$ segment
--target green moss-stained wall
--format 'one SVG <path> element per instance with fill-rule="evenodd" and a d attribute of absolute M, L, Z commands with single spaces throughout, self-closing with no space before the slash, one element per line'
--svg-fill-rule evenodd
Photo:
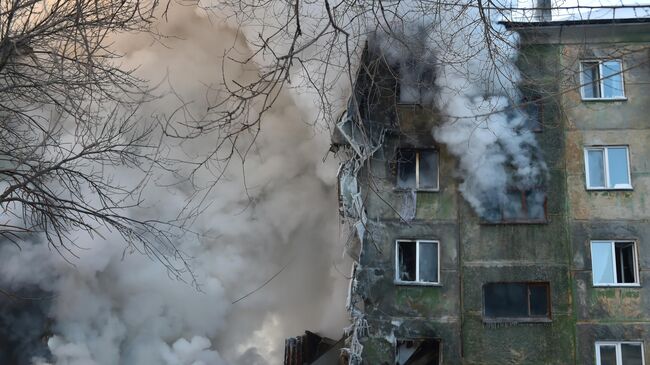
<path fill-rule="evenodd" d="M 518 64 L 524 75 L 519 85 L 523 94 L 539 97 L 543 106 L 543 129 L 536 135 L 549 170 L 547 189 L 547 222 L 538 224 L 486 224 L 478 218 L 459 193 L 455 158 L 433 140 L 431 132 L 441 121 L 433 107 L 396 104 L 391 89 L 394 82 L 388 78 L 377 80 L 384 92 L 373 94 L 373 103 L 366 108 L 367 118 L 379 122 L 387 131 L 383 147 L 360 174 L 369 221 L 358 280 L 370 333 L 362 340 L 364 362 L 369 365 L 393 364 L 395 340 L 399 338 L 437 338 L 441 340 L 443 364 L 594 364 L 594 341 L 640 340 L 646 343 L 646 356 L 650 355 L 650 291 L 645 287 L 650 281 L 650 103 L 650 24 L 620 25 L 520 28 L 522 42 Z M 532 323 L 493 323 L 484 319 L 482 289 L 485 282 L 550 282 L 551 320 Z M 592 239 L 624 239 L 637 241 L 641 285 L 633 288 L 605 288 L 592 286 L 590 244 Z M 398 148 L 437 148 L 440 156 L 440 190 L 436 192 L 416 192 L 415 218 L 407 223 L 401 218 L 411 193 L 395 189 L 396 170 L 395 154 Z M 620 144 L 629 146 L 633 191 L 586 191 L 584 170 L 584 145 Z M 440 241 L 441 285 L 425 286 L 395 284 L 395 243 L 396 239 L 427 239 Z M 612 102 L 582 102 L 576 79 L 580 59 L 608 56 L 620 57 L 629 68 L 624 73 L 627 100 Z"/>

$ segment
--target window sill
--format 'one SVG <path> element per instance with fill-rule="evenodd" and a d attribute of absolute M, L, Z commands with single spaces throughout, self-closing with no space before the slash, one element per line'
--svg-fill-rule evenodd
<path fill-rule="evenodd" d="M 626 97 L 619 97 L 617 98 L 583 98 L 580 100 L 587 102 L 611 102 L 622 101 L 626 101 L 629 99 Z"/>
<path fill-rule="evenodd" d="M 438 192 L 440 191 L 439 187 L 438 189 L 417 189 L 403 188 L 397 187 L 392 190 L 395 192 L 409 192 L 413 191 L 417 193 L 418 192 L 426 192 L 433 193 Z"/>
<path fill-rule="evenodd" d="M 423 104 L 420 102 L 399 102 L 399 101 L 395 104 L 398 106 L 406 106 L 404 107 L 415 106 L 422 107 Z"/>
<path fill-rule="evenodd" d="M 513 318 L 505 317 L 498 318 L 483 318 L 483 323 L 489 324 L 508 323 L 519 323 L 523 324 L 536 323 L 552 323 L 552 319 L 547 317 L 538 318 L 534 317 L 528 317 L 524 318 L 518 317 Z"/>
<path fill-rule="evenodd" d="M 632 186 L 630 185 L 631 186 L 615 187 L 610 188 L 602 187 L 587 187 L 586 190 L 589 191 L 632 191 L 634 190 Z"/>
<path fill-rule="evenodd" d="M 488 225 L 486 226 L 495 225 L 539 225 L 548 224 L 551 222 L 547 219 L 543 219 L 545 220 L 521 220 L 503 221 L 499 221 L 493 222 L 485 220 L 482 220 L 478 223 L 481 225 Z"/>
<path fill-rule="evenodd" d="M 395 280 L 393 281 L 394 285 L 405 286 L 414 286 L 435 287 L 440 287 L 443 285 L 439 282 L 435 282 L 437 283 L 431 282 L 415 282 L 405 281 Z"/>
<path fill-rule="evenodd" d="M 641 287 L 640 283 L 620 284 L 622 283 L 608 284 L 604 284 L 600 283 L 602 284 L 593 284 L 594 289 L 595 288 L 641 288 Z"/>

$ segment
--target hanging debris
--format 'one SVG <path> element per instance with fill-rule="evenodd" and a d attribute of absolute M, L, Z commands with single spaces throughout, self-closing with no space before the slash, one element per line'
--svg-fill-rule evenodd
<path fill-rule="evenodd" d="M 344 137 L 347 147 L 340 150 L 344 156 L 339 171 L 339 187 L 341 206 L 341 215 L 344 223 L 355 233 L 346 245 L 348 249 L 358 243 L 358 257 L 354 257 L 346 307 L 350 315 L 352 324 L 344 331 L 348 337 L 347 346 L 343 351 L 349 359 L 349 365 L 361 364 L 363 347 L 359 339 L 367 334 L 368 325 L 360 305 L 361 300 L 356 276 L 361 267 L 359 258 L 363 251 L 363 244 L 367 229 L 367 217 L 362 194 L 359 188 L 358 174 L 369 159 L 382 145 L 385 132 L 383 129 L 369 129 L 356 117 L 357 113 L 356 104 L 352 97 L 347 111 L 337 125 L 338 132 Z"/>

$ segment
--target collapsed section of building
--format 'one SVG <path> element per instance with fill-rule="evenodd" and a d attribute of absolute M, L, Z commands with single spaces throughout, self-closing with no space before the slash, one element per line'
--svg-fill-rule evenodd
<path fill-rule="evenodd" d="M 519 35 L 515 96 L 487 112 L 484 120 L 473 114 L 474 132 L 454 131 L 466 116 L 454 115 L 438 94 L 444 92 L 441 64 L 435 53 L 414 53 L 395 62 L 370 36 L 349 108 L 333 137 L 333 144 L 345 158 L 339 173 L 341 213 L 355 233 L 350 240 L 359 258 L 353 268 L 348 307 L 353 318 L 344 352 L 350 364 L 648 364 L 646 344 L 650 339 L 650 290 L 642 285 L 648 278 L 650 224 L 650 126 L 646 119 L 650 89 L 650 19 L 637 17 L 551 18 L 551 12 L 539 6 L 533 19 L 512 19 L 501 24 Z M 490 146 L 480 140 L 480 134 L 495 134 Z M 479 104 L 491 97 L 483 93 L 470 101 Z M 477 150 L 479 156 L 463 156 Z M 466 151 L 456 151 L 464 142 Z"/>

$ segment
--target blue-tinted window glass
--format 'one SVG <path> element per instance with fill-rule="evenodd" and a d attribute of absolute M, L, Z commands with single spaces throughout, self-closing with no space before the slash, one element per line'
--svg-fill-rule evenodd
<path fill-rule="evenodd" d="M 612 242 L 592 242 L 591 247 L 592 267 L 593 283 L 594 285 L 603 284 L 611 284 L 616 283 L 615 271 L 613 266 L 612 247 Z"/>
<path fill-rule="evenodd" d="M 621 147 L 607 148 L 610 187 L 625 186 L 630 186 L 627 154 L 627 148 Z"/>
<path fill-rule="evenodd" d="M 603 98 L 611 98 L 624 97 L 623 86 L 623 82 L 621 62 L 619 61 L 607 61 L 602 63 L 602 67 Z"/>
<path fill-rule="evenodd" d="M 589 178 L 589 187 L 605 187 L 604 169 L 603 150 L 588 150 L 588 162 L 587 171 Z"/>
<path fill-rule="evenodd" d="M 436 242 L 419 242 L 419 273 L 420 275 L 419 280 L 425 282 L 438 282 L 438 246 Z"/>

